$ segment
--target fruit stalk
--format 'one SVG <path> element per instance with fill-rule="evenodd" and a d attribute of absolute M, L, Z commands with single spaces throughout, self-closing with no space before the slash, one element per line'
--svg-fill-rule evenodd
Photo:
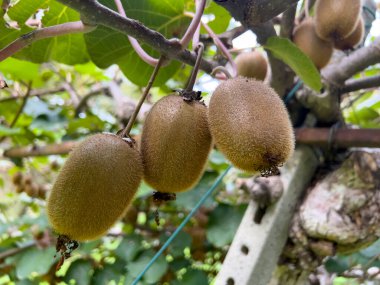
<path fill-rule="evenodd" d="M 154 69 L 152 74 L 142 96 L 135 109 L 127 125 L 120 134 L 122 138 L 129 134 L 130 131 L 134 123 L 142 105 L 146 98 L 152 86 L 160 68 L 166 57 L 162 56 L 161 56 L 157 64 Z"/>
<path fill-rule="evenodd" d="M 193 91 L 193 89 L 196 79 L 202 58 L 204 47 L 203 43 L 199 43 L 197 47 L 197 58 L 195 64 L 188 82 L 185 89 L 185 92 L 189 92 Z"/>

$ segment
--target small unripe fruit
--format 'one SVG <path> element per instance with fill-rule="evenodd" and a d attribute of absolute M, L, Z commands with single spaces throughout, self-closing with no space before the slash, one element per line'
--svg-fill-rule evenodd
<path fill-rule="evenodd" d="M 359 20 L 360 13 L 361 9 L 361 0 L 317 0 L 315 7 L 315 20 L 316 32 L 320 38 L 327 40 L 333 40 L 333 41 L 345 38 L 346 37 L 353 32 Z"/>
<path fill-rule="evenodd" d="M 327 41 L 323 40 L 316 35 L 314 22 L 312 19 L 308 19 L 304 21 L 299 25 L 295 28 L 293 36 L 293 41 L 301 50 L 304 53 L 309 57 L 318 69 L 320 69 L 327 65 L 332 55 L 333 51 L 333 46 L 332 42 Z"/>
<path fill-rule="evenodd" d="M 86 139 L 73 150 L 63 166 L 50 193 L 47 203 L 47 212 L 49 221 L 56 232 L 77 241 L 92 240 L 101 236 L 124 214 L 134 195 L 142 179 L 143 169 L 141 158 L 137 149 L 118 136 L 111 134 L 96 134 Z"/>
<path fill-rule="evenodd" d="M 153 106 L 146 119 L 143 129 L 141 140 L 141 150 L 144 166 L 144 180 L 157 191 L 167 193 L 173 193 L 187 190 L 197 183 L 203 172 L 212 143 L 212 140 L 208 125 L 207 114 L 207 109 L 205 105 L 195 100 L 188 102 L 178 95 L 168 95 L 160 100 Z"/>
<path fill-rule="evenodd" d="M 337 49 L 342 50 L 347 50 L 352 49 L 359 44 L 360 44 L 363 39 L 364 33 L 364 29 L 365 29 L 363 20 L 361 17 L 354 31 L 347 37 L 341 40 L 335 41 L 333 46 Z"/>
<path fill-rule="evenodd" d="M 12 181 L 14 185 L 21 185 L 22 180 L 23 176 L 24 175 L 20 172 L 16 172 L 12 177 Z"/>
<path fill-rule="evenodd" d="M 260 80 L 264 80 L 266 76 L 267 72 L 267 61 L 264 56 L 260 52 L 256 51 L 246 52 L 241 53 L 236 57 L 235 61 L 237 69 L 237 74 L 244 77 L 253 78 Z"/>
<path fill-rule="evenodd" d="M 273 89 L 261 82 L 253 79 L 238 77 L 226 81 L 220 84 L 213 93 L 210 103 L 209 110 L 209 115 L 210 129 L 216 144 L 219 149 L 236 167 L 249 172 L 254 172 L 259 171 L 263 173 L 270 173 L 287 160 L 292 153 L 294 148 L 294 138 L 292 126 L 287 111 L 283 102 Z"/>
<path fill-rule="evenodd" d="M 32 184 L 26 184 L 25 187 L 24 191 L 29 197 L 36 198 L 38 195 L 38 186 L 34 183 L 30 183 Z"/>

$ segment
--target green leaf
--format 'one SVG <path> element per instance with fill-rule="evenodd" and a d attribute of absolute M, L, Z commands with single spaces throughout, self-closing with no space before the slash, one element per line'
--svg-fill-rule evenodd
<path fill-rule="evenodd" d="M 12 79 L 16 81 L 27 81 L 34 80 L 40 76 L 39 71 L 39 66 L 40 65 L 25 61 L 13 58 L 7 58 L 7 59 L 1 62 L 0 63 L 0 71 L 8 78 Z"/>
<path fill-rule="evenodd" d="M 177 206 L 185 209 L 190 210 L 195 206 L 204 194 L 213 184 L 218 176 L 217 172 L 205 172 L 203 176 L 199 182 L 192 190 L 185 192 L 177 194 L 177 197 L 175 202 Z M 210 207 L 213 203 L 212 197 L 209 197 L 204 204 L 205 207 Z"/>
<path fill-rule="evenodd" d="M 103 269 L 96 270 L 91 281 L 91 285 L 100 285 L 109 284 L 110 281 L 116 281 L 117 285 L 121 277 L 122 271 L 117 269 L 114 265 L 106 264 Z"/>
<path fill-rule="evenodd" d="M 164 256 L 161 255 L 153 264 L 150 268 L 144 275 L 143 280 L 150 284 L 156 284 L 166 272 L 168 268 L 168 265 L 166 261 Z M 127 266 L 128 271 L 133 277 L 137 277 L 139 273 L 143 270 L 152 258 L 154 256 L 155 252 L 151 250 L 146 251 L 133 262 L 129 263 Z"/>
<path fill-rule="evenodd" d="M 143 248 L 142 243 L 141 245 L 142 236 L 140 236 L 136 234 L 132 235 L 130 235 L 124 238 L 120 244 L 115 250 L 115 254 L 117 257 L 126 261 L 131 261 L 135 259 L 140 252 L 142 252 Z"/>
<path fill-rule="evenodd" d="M 191 246 L 191 243 L 192 239 L 190 235 L 185 232 L 181 231 L 177 236 L 170 244 L 168 250 L 169 253 L 175 258 L 180 257 L 184 255 L 184 249 Z M 161 243 L 164 243 L 171 235 L 171 233 L 165 232 L 165 233 L 161 235 L 160 239 Z"/>
<path fill-rule="evenodd" d="M 33 1 L 28 0 L 24 1 L 18 1 L 16 5 L 10 7 L 8 13 L 8 15 L 12 20 L 17 21 L 19 26 L 24 26 L 26 21 L 34 14 L 36 13 L 38 9 L 44 9 L 48 8 L 48 4 L 51 0 L 31 0 Z"/>
<path fill-rule="evenodd" d="M 83 34 L 79 33 L 74 33 L 66 35 L 49 38 L 37 41 L 17 54 L 18 57 L 38 63 L 46 62 L 54 60 L 63 63 L 71 65 L 79 63 L 83 63 L 88 62 L 89 58 L 87 53 Z M 56 1 L 46 0 L 49 9 L 43 14 L 42 23 L 45 27 L 52 26 L 68 22 L 80 20 L 80 15 L 74 10 Z"/>
<path fill-rule="evenodd" d="M 213 17 L 214 18 L 207 23 L 210 28 L 217 34 L 222 33 L 226 31 L 229 25 L 231 19 L 231 15 L 230 14 L 226 9 L 212 1 L 209 6 L 205 9 L 204 14 L 205 15 L 212 15 Z M 203 32 L 201 33 L 206 33 L 206 31 L 202 28 Z"/>
<path fill-rule="evenodd" d="M 90 56 L 94 63 L 101 68 L 106 68 L 113 64 L 118 64 L 121 69 L 128 79 L 135 84 L 145 87 L 154 68 L 142 61 L 132 48 L 127 37 L 123 34 L 106 27 L 99 27 L 94 31 L 84 35 Z M 170 0 L 166 1 L 152 0 L 142 1 L 136 0 L 130 1 L 123 1 L 124 6 L 127 16 L 141 22 L 150 28 L 161 33 L 166 37 L 170 38 L 175 37 L 180 37 L 190 21 L 189 18 L 183 15 L 184 7 L 184 0 Z M 160 86 L 175 74 L 181 64 L 173 60 L 168 66 L 161 68 L 155 81 L 154 86 Z M 150 47 L 144 44 L 141 44 L 145 51 L 152 56 L 158 58 L 159 54 Z M 112 9 L 116 10 L 113 0 L 104 0 L 100 2 Z"/>
<path fill-rule="evenodd" d="M 319 72 L 311 60 L 293 43 L 289 39 L 278 37 L 271 37 L 263 47 L 268 50 L 277 58 L 283 61 L 292 68 L 295 73 L 299 76 L 304 83 L 314 90 L 319 91 L 322 87 L 321 78 Z"/>
<path fill-rule="evenodd" d="M 64 277 L 64 281 L 68 284 L 72 284 L 72 281 L 70 283 L 70 280 L 76 281 L 75 282 L 75 284 L 80 285 L 86 285 L 90 284 L 90 281 L 92 273 L 92 266 L 90 262 L 85 260 L 80 259 L 73 262 L 70 266 L 67 272 Z"/>
<path fill-rule="evenodd" d="M 41 249 L 34 247 L 22 253 L 17 263 L 16 274 L 19 279 L 24 279 L 28 277 L 33 273 L 40 275 L 46 274 L 55 261 L 54 257 L 55 253 L 55 248 L 51 247 L 45 249 Z"/>
<path fill-rule="evenodd" d="M 185 285 L 204 284 L 209 284 L 207 276 L 205 272 L 200 270 L 192 269 L 188 269 L 186 273 L 183 276 L 180 282 L 179 281 L 175 281 L 173 285 Z"/>
<path fill-rule="evenodd" d="M 343 259 L 340 259 L 335 257 L 331 257 L 329 258 L 328 258 L 324 265 L 326 270 L 330 273 L 335 273 L 339 274 L 344 272 L 344 271 L 349 269 L 350 267 L 347 261 Z"/>
<path fill-rule="evenodd" d="M 235 235 L 237 229 L 240 223 L 244 213 L 246 207 L 241 206 L 239 207 L 226 205 L 224 204 L 219 204 L 211 214 L 209 220 L 206 233 L 208 239 L 211 243 L 217 247 L 222 247 L 231 243 Z"/>
<path fill-rule="evenodd" d="M 6 136 L 19 135 L 24 133 L 24 130 L 20 128 L 11 128 L 1 125 L 0 126 L 0 137 L 2 136 Z"/>
<path fill-rule="evenodd" d="M 375 256 L 380 255 L 380 239 L 377 240 L 377 241 L 370 246 L 360 251 L 360 253 L 369 258 L 371 258 Z"/>

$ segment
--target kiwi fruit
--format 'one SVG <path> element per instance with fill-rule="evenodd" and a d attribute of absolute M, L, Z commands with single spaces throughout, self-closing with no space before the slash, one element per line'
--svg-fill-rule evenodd
<path fill-rule="evenodd" d="M 32 184 L 26 184 L 24 190 L 24 191 L 29 197 L 36 198 L 38 195 L 38 186 L 34 183 L 30 183 Z"/>
<path fill-rule="evenodd" d="M 237 67 L 237 74 L 241 76 L 250 78 L 254 78 L 258 80 L 264 80 L 266 76 L 267 72 L 267 61 L 261 52 L 255 51 L 250 52 L 245 52 L 241 53 L 235 58 L 235 62 Z"/>
<path fill-rule="evenodd" d="M 252 79 L 237 77 L 226 81 L 220 84 L 214 92 L 211 98 L 209 108 L 209 120 L 211 133 L 219 150 L 229 159 L 234 166 L 248 172 L 254 172 L 259 171 L 265 175 L 273 174 L 290 156 L 294 149 L 294 136 L 292 127 L 286 107 L 276 92 L 271 88 L 262 82 Z"/>
<path fill-rule="evenodd" d="M 112 134 L 96 134 L 86 139 L 73 149 L 58 175 L 47 201 L 47 213 L 49 221 L 55 231 L 60 234 L 68 237 L 73 240 L 82 241 L 96 239 L 102 235 L 120 218 L 124 215 L 141 181 L 143 174 L 143 169 L 141 157 L 134 144 L 126 141 L 120 137 Z"/>
<path fill-rule="evenodd" d="M 358 23 L 356 27 L 352 33 L 344 39 L 338 40 L 334 42 L 334 46 L 336 49 L 343 50 L 347 50 L 352 49 L 358 45 L 359 44 L 360 44 L 363 39 L 364 33 L 364 23 L 362 18 L 360 18 Z"/>
<path fill-rule="evenodd" d="M 187 101 L 181 96 L 172 94 L 164 97 L 157 102 L 152 108 L 148 114 L 143 129 L 141 139 L 141 151 L 144 167 L 144 180 L 152 187 L 159 192 L 166 193 L 173 193 L 185 191 L 197 183 L 203 172 L 212 144 L 212 138 L 208 127 L 207 110 L 206 106 L 197 100 Z"/>
<path fill-rule="evenodd" d="M 332 55 L 333 51 L 333 42 L 323 40 L 319 38 L 315 31 L 315 25 L 313 20 L 310 18 L 305 20 L 299 25 L 295 29 L 293 35 L 293 42 L 299 47 L 301 51 L 309 57 L 318 69 L 320 69 L 327 65 Z"/>
<path fill-rule="evenodd" d="M 21 185 L 23 177 L 23 174 L 21 172 L 17 172 L 13 174 L 12 179 L 12 183 L 17 186 L 20 185 Z"/>
<path fill-rule="evenodd" d="M 342 39 L 346 37 L 353 32 L 359 20 L 361 8 L 361 0 L 317 0 L 315 7 L 315 22 L 316 32 L 321 39 L 328 40 L 332 40 L 334 41 Z"/>

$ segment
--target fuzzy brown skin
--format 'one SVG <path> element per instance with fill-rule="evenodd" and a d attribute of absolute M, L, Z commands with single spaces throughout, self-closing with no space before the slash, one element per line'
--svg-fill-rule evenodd
<path fill-rule="evenodd" d="M 212 145 L 212 138 L 209 130 L 207 116 L 207 107 L 197 101 L 185 102 L 179 95 L 168 95 L 157 102 L 153 107 L 149 113 L 144 124 L 141 140 L 141 150 L 144 166 L 144 180 L 157 191 L 167 193 L 172 193 L 186 191 L 196 184 L 199 180 L 204 170 L 208 155 Z"/>
<path fill-rule="evenodd" d="M 334 41 L 342 39 L 346 37 L 353 32 L 359 20 L 361 8 L 361 0 L 317 0 L 315 7 L 315 18 L 316 32 L 321 39 L 328 40 L 332 40 Z"/>
<path fill-rule="evenodd" d="M 356 46 L 362 42 L 364 34 L 365 26 L 364 28 L 364 23 L 362 18 L 361 17 L 354 31 L 347 37 L 341 40 L 335 41 L 334 46 L 336 49 L 343 50 L 347 50 L 355 48 Z"/>
<path fill-rule="evenodd" d="M 96 134 L 86 139 L 71 152 L 57 178 L 47 202 L 47 212 L 50 223 L 56 232 L 78 241 L 93 240 L 103 235 L 125 212 L 135 194 L 143 176 L 143 169 L 141 157 L 136 148 L 131 146 L 118 136 L 110 134 Z"/>
<path fill-rule="evenodd" d="M 237 71 L 238 75 L 243 77 L 254 78 L 262 81 L 265 79 L 267 72 L 267 65 L 268 65 L 267 61 L 261 52 L 255 51 L 250 52 L 245 52 L 241 53 L 235 58 L 235 62 L 237 67 Z"/>
<path fill-rule="evenodd" d="M 326 41 L 318 37 L 315 31 L 315 25 L 313 19 L 307 19 L 295 28 L 293 36 L 293 41 L 301 50 L 304 53 L 309 57 L 318 69 L 320 69 L 327 65 L 332 55 L 333 51 L 333 46 L 332 42 Z"/>
<path fill-rule="evenodd" d="M 293 129 L 287 111 L 283 102 L 273 89 L 261 82 L 253 79 L 238 77 L 226 81 L 220 84 L 214 92 L 211 99 L 209 109 L 209 117 L 210 129 L 216 144 L 220 151 L 237 167 L 248 172 L 254 172 L 272 168 L 274 166 L 279 166 L 287 160 L 294 150 L 294 138 Z"/>

